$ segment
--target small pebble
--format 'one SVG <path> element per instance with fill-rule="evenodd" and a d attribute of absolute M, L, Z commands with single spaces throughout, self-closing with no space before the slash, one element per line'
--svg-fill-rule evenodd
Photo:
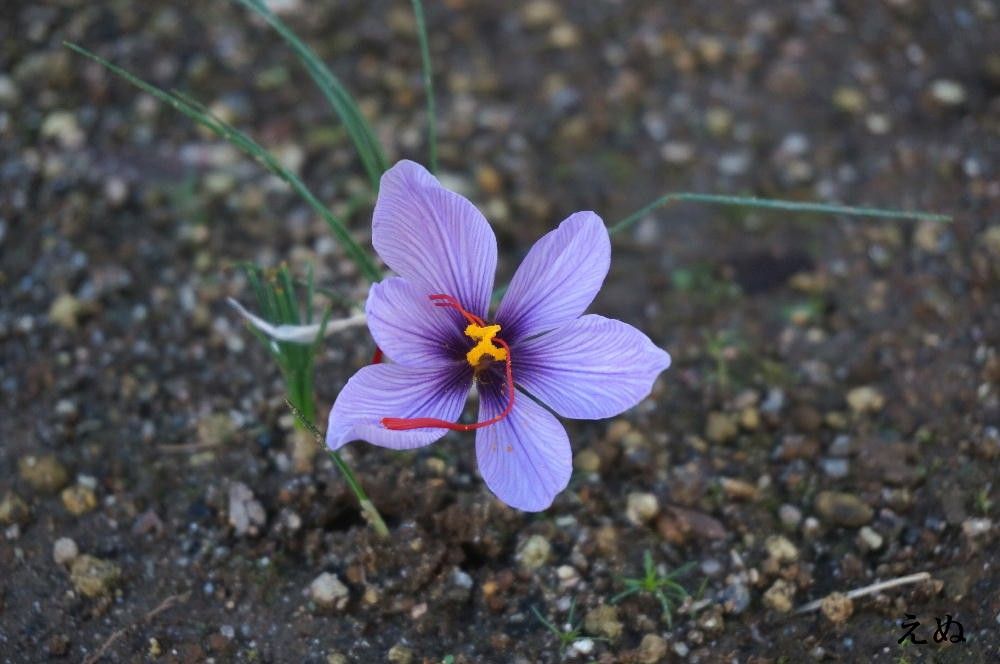
<path fill-rule="evenodd" d="M 763 595 L 763 602 L 767 607 L 780 613 L 786 613 L 792 610 L 792 604 L 796 590 L 794 585 L 783 579 L 778 579 L 774 583 Z"/>
<path fill-rule="evenodd" d="M 740 614 L 746 610 L 750 603 L 750 594 L 746 585 L 741 582 L 735 582 L 728 585 L 719 596 L 719 600 L 722 605 L 725 612 L 734 615 Z"/>
<path fill-rule="evenodd" d="M 19 471 L 22 478 L 37 491 L 48 493 L 53 493 L 63 488 L 69 480 L 69 474 L 65 466 L 53 455 L 45 455 L 41 456 L 30 456 L 22 457 L 19 461 Z"/>
<path fill-rule="evenodd" d="M 569 588 L 574 586 L 579 582 L 580 578 L 579 572 L 573 567 L 569 565 L 561 565 L 556 570 L 556 575 L 559 580 L 560 586 L 564 588 Z"/>
<path fill-rule="evenodd" d="M 682 165 L 691 162 L 695 155 L 695 149 L 691 144 L 677 141 L 671 141 L 664 144 L 660 150 L 660 154 L 663 160 L 669 164 L 676 165 Z"/>
<path fill-rule="evenodd" d="M 883 538 L 879 533 L 869 526 L 863 526 L 859 532 L 859 538 L 864 548 L 869 551 L 876 551 L 882 548 L 884 542 Z"/>
<path fill-rule="evenodd" d="M 718 604 L 714 604 L 698 615 L 697 622 L 699 628 L 709 633 L 717 633 L 722 631 L 725 625 L 722 609 Z"/>
<path fill-rule="evenodd" d="M 734 478 L 724 477 L 720 479 L 720 484 L 725 494 L 731 499 L 738 500 L 754 501 L 758 498 L 759 494 L 757 487 L 746 481 Z"/>
<path fill-rule="evenodd" d="M 455 568 L 452 574 L 452 582 L 457 586 L 464 589 L 471 589 L 475 582 L 469 574 L 459 568 Z"/>
<path fill-rule="evenodd" d="M 561 18 L 562 12 L 559 4 L 551 0 L 534 0 L 523 7 L 521 13 L 521 17 L 526 28 L 535 29 L 551 25 Z"/>
<path fill-rule="evenodd" d="M 349 597 L 349 590 L 340 580 L 337 576 L 331 573 L 325 572 L 314 579 L 308 589 L 309 598 L 319 607 L 326 609 L 330 608 L 343 609 L 347 604 Z"/>
<path fill-rule="evenodd" d="M 113 207 L 119 207 L 124 203 L 128 196 L 129 192 L 128 183 L 124 178 L 116 176 L 112 176 L 104 183 L 104 196 Z"/>
<path fill-rule="evenodd" d="M 74 557 L 70 567 L 71 581 L 75 589 L 84 596 L 94 598 L 108 595 L 121 578 L 121 569 L 114 563 L 85 554 Z"/>
<path fill-rule="evenodd" d="M 85 136 L 74 114 L 68 111 L 54 111 L 45 117 L 40 128 L 40 133 L 42 137 L 56 140 L 61 147 L 70 150 L 77 149 L 83 145 Z"/>
<path fill-rule="evenodd" d="M 595 647 L 595 642 L 589 638 L 585 638 L 574 641 L 570 647 L 575 654 L 583 656 L 590 655 L 593 651 Z"/>
<path fill-rule="evenodd" d="M 742 152 L 728 152 L 720 156 L 717 166 L 721 174 L 733 177 L 745 174 L 749 169 L 751 162 L 751 157 L 749 153 L 740 151 Z"/>
<path fill-rule="evenodd" d="M 875 388 L 871 386 L 860 386 L 849 391 L 846 397 L 847 402 L 852 411 L 858 414 L 873 413 L 880 411 L 884 407 L 885 401 L 884 396 Z"/>
<path fill-rule="evenodd" d="M 848 436 L 843 434 L 839 434 L 833 440 L 828 449 L 828 454 L 833 457 L 845 457 L 850 454 L 852 445 L 851 438 Z"/>
<path fill-rule="evenodd" d="M 810 540 L 814 539 L 820 535 L 821 529 L 819 520 L 812 516 L 810 516 L 803 521 L 802 528 L 802 533 L 805 538 Z"/>
<path fill-rule="evenodd" d="M 653 493 L 637 492 L 633 492 L 627 496 L 626 516 L 630 522 L 636 525 L 642 525 L 647 523 L 653 519 L 659 512 L 660 508 L 657 497 Z"/>
<path fill-rule="evenodd" d="M 77 544 L 73 539 L 66 537 L 61 537 L 56 540 L 53 546 L 53 560 L 60 565 L 65 565 L 70 563 L 78 556 L 79 552 Z"/>
<path fill-rule="evenodd" d="M 714 66 L 720 63 L 726 54 L 726 47 L 724 42 L 720 38 L 713 36 L 704 36 L 699 39 L 697 43 L 698 52 L 705 64 Z"/>
<path fill-rule="evenodd" d="M 854 114 L 859 113 L 865 109 L 867 102 L 862 92 L 855 88 L 849 87 L 840 87 L 834 92 L 833 99 L 833 103 L 838 109 L 847 113 Z"/>
<path fill-rule="evenodd" d="M 7 491 L 0 503 L 0 525 L 24 525 L 30 520 L 30 509 L 26 502 L 12 491 Z"/>
<path fill-rule="evenodd" d="M 988 518 L 971 518 L 964 521 L 961 526 L 963 534 L 969 539 L 973 539 L 989 532 L 993 528 L 992 520 Z"/>
<path fill-rule="evenodd" d="M 208 448 L 224 445 L 232 441 L 238 432 L 238 428 L 231 417 L 224 413 L 214 413 L 204 417 L 197 423 L 197 435 L 199 444 Z"/>
<path fill-rule="evenodd" d="M 786 400 L 785 392 L 780 388 L 770 388 L 764 401 L 761 405 L 761 411 L 766 414 L 775 415 L 779 413 L 784 408 Z"/>
<path fill-rule="evenodd" d="M 730 111 L 722 107 L 712 107 L 707 110 L 705 118 L 706 126 L 711 134 L 718 136 L 722 136 L 728 133 L 732 125 L 733 119 Z"/>
<path fill-rule="evenodd" d="M 80 516 L 94 509 L 97 505 L 97 500 L 95 492 L 90 488 L 80 484 L 76 484 L 64 489 L 61 494 L 61 499 L 64 506 L 69 512 L 75 516 Z"/>
<path fill-rule="evenodd" d="M 823 615 L 834 624 L 841 624 L 847 621 L 853 612 L 853 602 L 846 594 L 835 592 L 824 597 L 820 605 L 820 609 Z"/>
<path fill-rule="evenodd" d="M 12 78 L 4 74 L 0 74 L 0 107 L 9 108 L 15 107 L 20 102 L 20 92 Z"/>
<path fill-rule="evenodd" d="M 254 499 L 254 495 L 248 486 L 240 482 L 235 482 L 229 487 L 228 504 L 228 521 L 238 535 L 256 535 L 266 523 L 266 513 L 260 502 Z"/>
<path fill-rule="evenodd" d="M 828 491 L 823 491 L 818 494 L 815 500 L 814 507 L 821 517 L 826 521 L 838 526 L 858 527 L 869 523 L 874 515 L 874 510 L 856 495 L 848 493 Z"/>
<path fill-rule="evenodd" d="M 722 570 L 722 566 L 719 561 L 713 558 L 704 559 L 700 564 L 700 570 L 705 576 L 712 577 L 717 576 Z"/>
<path fill-rule="evenodd" d="M 888 115 L 881 113 L 869 113 L 865 118 L 865 125 L 869 132 L 875 135 L 886 135 L 892 128 L 892 122 Z"/>
<path fill-rule="evenodd" d="M 779 509 L 778 515 L 782 525 L 786 530 L 794 531 L 800 523 L 802 518 L 802 511 L 797 507 L 790 504 L 783 504 Z"/>
<path fill-rule="evenodd" d="M 54 411 L 57 416 L 64 421 L 68 422 L 72 422 L 76 421 L 79 415 L 79 409 L 74 401 L 67 399 L 60 399 L 56 404 Z"/>
<path fill-rule="evenodd" d="M 622 634 L 624 627 L 618 616 L 618 607 L 604 604 L 603 604 L 589 611 L 584 618 L 584 626 L 587 633 L 612 640 L 616 639 Z"/>
<path fill-rule="evenodd" d="M 390 648 L 387 654 L 387 660 L 393 664 L 410 664 L 413 660 L 413 651 L 409 648 L 401 644 L 396 644 Z"/>
<path fill-rule="evenodd" d="M 47 650 L 50 655 L 61 658 L 66 656 L 69 650 L 70 644 L 70 640 L 66 635 L 60 634 L 54 634 L 47 640 Z"/>
<path fill-rule="evenodd" d="M 717 443 L 724 443 L 730 441 L 736 437 L 738 433 L 738 423 L 736 418 L 730 414 L 719 412 L 711 412 L 708 416 L 705 429 L 705 436 L 711 441 Z"/>
<path fill-rule="evenodd" d="M 482 192 L 488 195 L 493 196 L 501 193 L 503 184 L 502 179 L 498 171 L 493 167 L 486 165 L 479 168 L 476 173 L 476 177 L 477 183 Z"/>
<path fill-rule="evenodd" d="M 651 633 L 645 635 L 642 639 L 636 653 L 637 661 L 643 664 L 656 664 L 662 661 L 666 655 L 668 650 L 667 642 L 660 635 Z"/>
<path fill-rule="evenodd" d="M 75 330 L 78 326 L 79 319 L 86 308 L 81 301 L 69 293 L 62 293 L 53 300 L 48 311 L 48 318 L 57 325 L 67 330 Z"/>
<path fill-rule="evenodd" d="M 582 449 L 574 458 L 574 467 L 581 472 L 590 473 L 595 473 L 599 471 L 600 467 L 600 458 L 597 453 L 590 449 Z"/>
<path fill-rule="evenodd" d="M 791 541 L 786 537 L 782 535 L 771 535 L 765 541 L 765 548 L 770 558 L 780 563 L 793 562 L 797 560 L 799 556 L 799 551 Z"/>
<path fill-rule="evenodd" d="M 551 545 L 547 539 L 541 535 L 536 534 L 531 536 L 523 543 L 518 552 L 516 557 L 522 568 L 529 570 L 535 570 L 540 568 L 546 564 L 549 558 L 551 551 Z"/>
<path fill-rule="evenodd" d="M 978 237 L 977 240 L 994 258 L 1000 259 L 1000 225 L 995 225 L 987 227 Z"/>
<path fill-rule="evenodd" d="M 580 31 L 573 25 L 566 22 L 562 22 L 553 27 L 549 34 L 549 41 L 555 47 L 561 49 L 568 49 L 578 46 L 581 42 L 581 38 Z"/>
<path fill-rule="evenodd" d="M 754 407 L 747 407 L 740 412 L 739 423 L 742 428 L 748 431 L 756 431 L 760 426 L 760 412 Z"/>
<path fill-rule="evenodd" d="M 821 460 L 820 464 L 825 475 L 834 479 L 840 479 L 848 476 L 849 472 L 849 460 L 842 458 L 827 458 Z"/>
<path fill-rule="evenodd" d="M 938 102 L 946 106 L 957 106 L 962 104 L 966 101 L 967 95 L 964 86 L 959 82 L 949 79 L 939 79 L 932 82 L 930 90 L 933 98 Z"/>

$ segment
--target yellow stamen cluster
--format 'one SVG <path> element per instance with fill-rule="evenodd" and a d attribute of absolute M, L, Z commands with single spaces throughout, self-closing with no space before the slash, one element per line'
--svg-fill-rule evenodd
<path fill-rule="evenodd" d="M 493 341 L 494 337 L 500 332 L 501 326 L 496 324 L 484 326 L 469 324 L 464 331 L 465 335 L 479 342 L 467 353 L 467 360 L 472 367 L 479 368 L 484 355 L 489 355 L 494 361 L 504 361 L 508 358 L 506 349 L 496 346 Z"/>

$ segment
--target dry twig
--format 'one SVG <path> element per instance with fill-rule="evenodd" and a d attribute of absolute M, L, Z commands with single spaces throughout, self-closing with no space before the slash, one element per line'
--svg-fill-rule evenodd
<path fill-rule="evenodd" d="M 141 624 L 148 624 L 160 614 L 167 610 L 176 604 L 184 602 L 190 597 L 190 592 L 169 596 L 153 609 L 149 612 L 140 620 L 127 627 L 119 629 L 112 633 L 97 651 L 83 659 L 83 664 L 95 664 L 102 658 L 115 642 L 124 636 L 129 631 L 136 628 Z"/>
<path fill-rule="evenodd" d="M 931 579 L 931 575 L 927 572 L 921 572 L 910 575 L 876 583 L 871 585 L 849 591 L 846 596 L 852 600 L 866 595 L 877 593 L 884 590 L 903 585 L 917 583 Z M 795 610 L 796 615 L 812 612 L 820 608 L 823 600 L 819 599 L 802 606 Z"/>

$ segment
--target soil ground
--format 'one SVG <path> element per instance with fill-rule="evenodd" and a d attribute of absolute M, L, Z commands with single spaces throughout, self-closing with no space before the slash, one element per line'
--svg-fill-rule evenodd
<path fill-rule="evenodd" d="M 955 216 L 951 225 L 677 205 L 657 212 L 615 239 L 612 271 L 592 310 L 639 326 L 675 358 L 648 401 L 610 422 L 567 422 L 578 467 L 569 487 L 544 514 L 524 514 L 498 504 L 477 476 L 470 435 L 453 435 L 417 453 L 393 453 L 354 442 L 345 454 L 390 524 L 393 539 L 382 543 L 367 529 L 335 468 L 294 434 L 277 369 L 224 301 L 252 299 L 238 263 L 315 267 L 319 284 L 359 303 L 367 288 L 319 218 L 258 165 L 61 45 L 77 42 L 163 87 L 184 90 L 276 152 L 368 242 L 371 206 L 346 207 L 366 186 L 345 134 L 302 68 L 273 32 L 234 3 L 89 2 L 5 2 L 0 14 L 0 515 L 0 661 L 204 662 L 555 662 L 996 662 L 1000 657 L 1000 575 L 997 570 L 1000 436 L 1000 227 L 998 221 L 999 6 L 991 1 L 631 2 L 426 2 L 437 78 L 442 176 L 478 204 L 496 228 L 506 277 L 536 238 L 575 210 L 592 209 L 614 222 L 666 191 L 730 193 L 936 211 Z M 393 159 L 426 156 L 419 54 L 409 2 L 283 2 L 283 15 L 355 93 Z M 372 340 L 359 328 L 330 338 L 319 358 L 317 404 L 322 415 L 348 377 L 371 357 Z M 657 599 L 641 594 L 610 603 L 641 570 L 646 551 L 664 572 L 690 564 L 679 580 L 695 597 L 664 617 Z M 789 612 L 813 599 L 924 571 L 933 578 L 854 600 L 852 612 Z M 534 611 L 562 627 L 573 603 L 581 634 L 565 652 Z M 964 643 L 935 642 L 935 620 L 949 615 L 964 627 Z M 905 613 L 916 617 L 921 644 L 899 643 Z"/>

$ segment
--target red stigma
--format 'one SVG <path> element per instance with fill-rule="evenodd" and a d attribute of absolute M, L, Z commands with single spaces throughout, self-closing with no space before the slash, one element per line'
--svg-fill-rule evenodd
<path fill-rule="evenodd" d="M 450 422 L 434 418 L 382 418 L 381 423 L 387 430 L 402 431 L 424 428 L 442 428 L 454 431 L 473 431 L 497 423 L 509 415 L 513 407 L 515 396 L 515 390 L 512 369 L 512 360 L 510 348 L 504 340 L 495 336 L 492 340 L 506 350 L 505 374 L 508 391 L 508 401 L 506 406 L 500 414 L 488 420 L 471 424 L 465 424 Z M 435 294 L 429 296 L 436 306 L 454 308 L 470 323 L 480 326 L 485 326 L 483 319 L 469 312 L 463 308 L 455 297 L 444 294 Z"/>
<path fill-rule="evenodd" d="M 469 312 L 463 308 L 456 298 L 452 296 L 444 294 L 436 294 L 428 296 L 437 307 L 448 307 L 456 309 L 468 322 L 481 326 L 485 325 L 483 319 Z"/>

